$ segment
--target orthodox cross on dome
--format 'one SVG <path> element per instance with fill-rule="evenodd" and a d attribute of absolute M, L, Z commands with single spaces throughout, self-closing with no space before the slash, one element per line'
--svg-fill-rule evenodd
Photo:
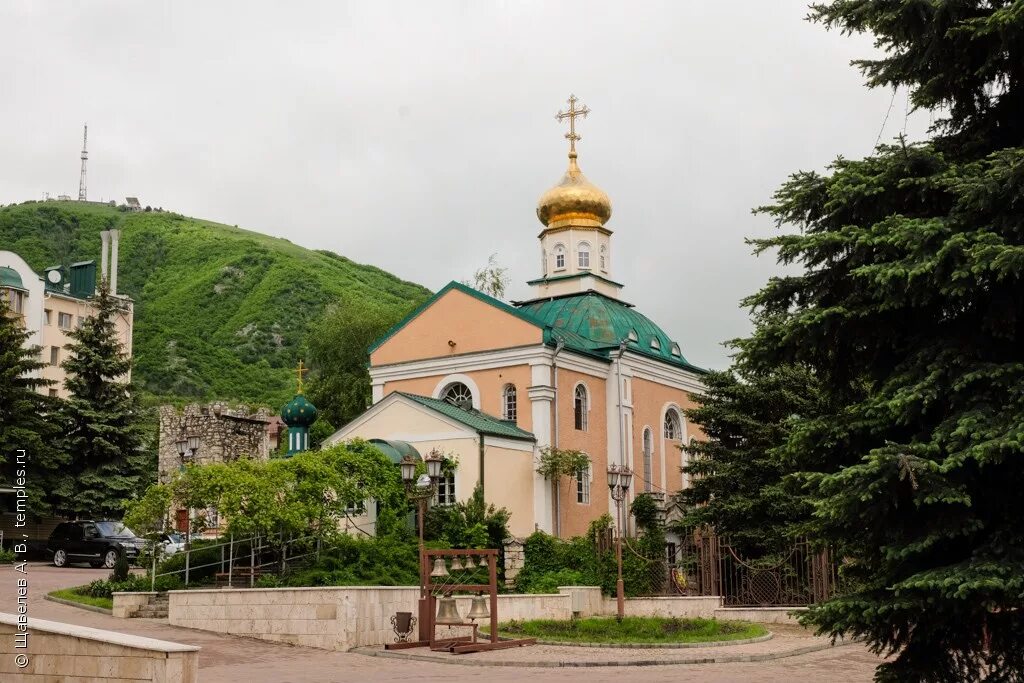
<path fill-rule="evenodd" d="M 297 391 L 298 395 L 303 393 L 303 375 L 309 371 L 308 368 L 305 368 L 301 359 L 300 359 L 296 370 L 297 374 Z"/>
<path fill-rule="evenodd" d="M 569 132 L 565 134 L 565 138 L 569 140 L 570 144 L 570 156 L 575 156 L 576 152 L 575 143 L 583 138 L 575 132 L 575 120 L 577 116 L 586 118 L 590 111 L 586 105 L 578 109 L 575 107 L 578 100 L 572 93 L 567 101 L 569 105 L 568 111 L 564 112 L 560 110 L 555 118 L 559 121 L 569 120 Z"/>

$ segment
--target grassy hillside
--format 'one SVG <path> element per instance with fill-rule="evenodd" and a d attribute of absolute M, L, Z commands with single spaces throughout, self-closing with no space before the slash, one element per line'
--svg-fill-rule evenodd
<path fill-rule="evenodd" d="M 135 299 L 135 381 L 145 393 L 163 399 L 229 399 L 277 406 L 290 397 L 294 387 L 294 367 L 299 357 L 305 357 L 307 329 L 329 306 L 357 300 L 376 307 L 396 321 L 412 306 L 422 302 L 430 293 L 420 286 L 399 279 L 375 267 L 358 264 L 328 251 L 312 251 L 283 240 L 229 226 L 163 212 L 124 213 L 113 207 L 75 202 L 32 202 L 0 208 L 0 248 L 18 252 L 38 272 L 51 265 L 89 259 L 100 260 L 100 231 L 115 226 L 121 231 L 118 291 Z"/>

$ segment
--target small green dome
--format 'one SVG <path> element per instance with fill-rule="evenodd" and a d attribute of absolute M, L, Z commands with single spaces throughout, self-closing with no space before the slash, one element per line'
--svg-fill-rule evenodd
<path fill-rule="evenodd" d="M 13 288 L 23 290 L 25 289 L 20 275 L 12 268 L 5 266 L 0 266 L 0 287 Z"/>
<path fill-rule="evenodd" d="M 309 427 L 314 423 L 317 418 L 318 412 L 315 406 L 302 394 L 298 394 L 282 408 L 281 416 L 285 423 L 290 427 Z"/>

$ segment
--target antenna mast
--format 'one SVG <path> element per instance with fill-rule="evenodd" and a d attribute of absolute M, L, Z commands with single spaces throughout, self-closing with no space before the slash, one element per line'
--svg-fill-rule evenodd
<path fill-rule="evenodd" d="M 87 196 L 86 175 L 86 166 L 88 157 L 87 148 L 87 126 L 85 124 L 83 136 L 83 147 L 81 153 L 81 172 L 80 176 L 79 201 L 86 201 Z"/>

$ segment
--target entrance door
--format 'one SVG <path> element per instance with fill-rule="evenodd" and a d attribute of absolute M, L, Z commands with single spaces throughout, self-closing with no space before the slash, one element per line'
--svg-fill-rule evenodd
<path fill-rule="evenodd" d="M 176 530 L 182 533 L 187 532 L 189 520 L 188 519 L 188 509 L 180 509 L 176 511 Z"/>

